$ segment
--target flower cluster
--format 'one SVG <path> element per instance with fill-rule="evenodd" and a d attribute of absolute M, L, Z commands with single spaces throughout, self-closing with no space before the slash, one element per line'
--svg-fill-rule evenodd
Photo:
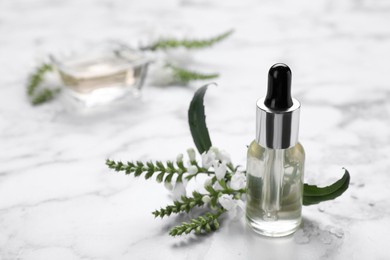
<path fill-rule="evenodd" d="M 217 181 L 213 182 L 213 177 L 207 180 L 205 184 L 206 187 L 212 184 L 215 190 L 222 191 L 219 195 L 218 202 L 224 209 L 233 213 L 234 216 L 237 213 L 242 213 L 244 209 L 244 204 L 242 200 L 243 194 L 239 193 L 236 193 L 236 196 L 233 195 L 234 191 L 244 190 L 246 185 L 246 177 L 244 173 L 234 168 L 231 162 L 231 159 L 228 153 L 215 147 L 211 147 L 209 151 L 202 153 L 202 167 L 206 169 L 212 168 L 215 174 L 215 177 Z M 208 194 L 204 200 L 209 200 Z M 223 185 L 224 182 L 227 182 L 227 185 Z"/>
<path fill-rule="evenodd" d="M 215 147 L 211 147 L 208 151 L 201 154 L 201 167 L 197 165 L 195 150 L 191 148 L 187 150 L 189 160 L 186 162 L 187 166 L 187 171 L 184 175 L 181 182 L 177 182 L 177 178 L 172 178 L 171 182 L 165 182 L 165 187 L 172 192 L 173 198 L 176 201 L 180 201 L 187 198 L 186 195 L 186 189 L 189 179 L 199 174 L 206 174 L 208 176 L 204 184 L 204 188 L 207 192 L 202 195 L 202 201 L 205 206 L 213 210 L 217 210 L 220 207 L 227 211 L 235 218 L 240 218 L 244 210 L 244 204 L 243 200 L 245 197 L 244 193 L 246 185 L 246 178 L 245 173 L 238 170 L 238 168 L 234 168 L 229 154 L 226 152 Z M 178 154 L 176 161 L 178 163 L 183 163 L 184 154 Z"/>

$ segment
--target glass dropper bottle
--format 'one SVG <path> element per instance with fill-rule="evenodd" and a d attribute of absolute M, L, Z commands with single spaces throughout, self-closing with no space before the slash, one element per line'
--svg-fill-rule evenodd
<path fill-rule="evenodd" d="M 256 139 L 249 145 L 247 159 L 247 195 L 246 216 L 248 224 L 258 233 L 267 236 L 277 237 L 289 235 L 299 228 L 301 221 L 304 165 L 305 155 L 303 147 L 298 141 L 300 105 L 299 101 L 291 97 L 291 70 L 286 64 L 278 63 L 270 68 L 268 76 L 268 88 L 266 97 L 257 100 L 256 133 Z"/>

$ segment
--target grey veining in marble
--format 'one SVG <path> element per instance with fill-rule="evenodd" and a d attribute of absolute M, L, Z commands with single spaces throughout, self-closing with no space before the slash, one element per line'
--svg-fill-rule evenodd
<path fill-rule="evenodd" d="M 111 1 L 105 0 L 91 1 L 1 0 L 0 8 L 0 260 L 21 259 L 95 259 L 388 259 L 390 254 L 388 243 L 390 239 L 390 79 L 390 5 L 389 1 L 357 0 L 284 1 L 226 0 Z M 170 160 L 193 145 L 187 124 L 187 108 L 194 91 L 202 82 L 186 87 L 159 87 L 147 82 L 141 99 L 100 111 L 81 113 L 67 109 L 60 100 L 32 109 L 25 96 L 26 74 L 51 51 L 66 50 L 77 44 L 99 42 L 113 39 L 136 44 L 160 35 L 192 36 L 206 37 L 231 28 L 237 30 L 230 39 L 211 49 L 195 52 L 193 56 L 194 66 L 200 70 L 221 72 L 217 87 L 210 88 L 206 97 L 207 120 L 214 145 L 230 152 L 234 162 L 245 165 L 246 146 L 255 136 L 255 100 L 265 94 L 268 67 L 277 62 L 285 62 L 293 69 L 293 95 L 302 102 L 300 140 L 306 148 L 307 157 L 305 177 L 306 182 L 326 185 L 341 176 L 341 167 L 346 167 L 353 177 L 350 189 L 341 197 L 334 201 L 304 208 L 304 226 L 293 236 L 280 239 L 268 239 L 257 236 L 240 221 L 224 220 L 223 228 L 209 236 L 173 238 L 166 234 L 170 227 L 182 219 L 154 219 L 151 211 L 171 201 L 163 185 L 110 172 L 103 162 L 108 157 L 119 160 Z"/>

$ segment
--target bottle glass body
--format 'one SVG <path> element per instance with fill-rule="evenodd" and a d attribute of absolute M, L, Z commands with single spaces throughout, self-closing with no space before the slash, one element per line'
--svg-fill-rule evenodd
<path fill-rule="evenodd" d="M 103 43 L 92 46 L 88 46 L 72 52 L 66 55 L 61 55 L 51 56 L 51 61 L 54 64 L 65 87 L 66 96 L 80 104 L 89 107 L 97 106 L 107 104 L 118 100 L 128 95 L 135 98 L 140 96 L 141 91 L 150 61 L 143 53 L 121 44 L 113 44 Z"/>
<path fill-rule="evenodd" d="M 290 234 L 297 230 L 301 222 L 301 218 L 303 187 L 304 164 L 305 156 L 303 147 L 299 142 L 294 146 L 287 149 L 273 149 L 265 148 L 260 145 L 254 140 L 248 148 L 247 163 L 247 198 L 246 215 L 248 223 L 256 232 L 263 235 L 276 237 L 285 236 Z"/>

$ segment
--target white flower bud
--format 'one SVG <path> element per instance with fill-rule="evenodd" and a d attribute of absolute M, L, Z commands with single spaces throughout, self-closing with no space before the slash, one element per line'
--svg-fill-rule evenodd
<path fill-rule="evenodd" d="M 220 180 L 224 178 L 226 174 L 227 169 L 226 162 L 223 162 L 219 164 L 214 166 L 215 172 L 215 174 L 218 180 Z"/>
<path fill-rule="evenodd" d="M 183 154 L 178 154 L 180 155 L 177 155 L 176 161 L 179 163 L 183 161 Z"/>
<path fill-rule="evenodd" d="M 188 150 L 187 148 L 187 153 L 190 161 L 193 162 L 191 161 L 196 161 L 196 154 L 194 149 L 193 148 L 189 148 Z"/>
<path fill-rule="evenodd" d="M 186 196 L 186 190 L 185 185 L 181 182 L 177 182 L 175 186 L 172 191 L 173 195 L 173 199 L 176 200 L 180 200 L 182 196 Z"/>
<path fill-rule="evenodd" d="M 214 161 L 216 157 L 216 154 L 212 151 L 207 151 L 209 152 L 205 152 L 201 155 L 202 157 L 202 167 L 206 169 L 208 169 L 212 166 Z"/>
<path fill-rule="evenodd" d="M 177 181 L 178 176 L 176 175 L 175 175 L 171 178 L 171 182 L 173 186 L 175 186 Z"/>
<path fill-rule="evenodd" d="M 231 219 L 234 221 L 236 221 L 240 219 L 244 216 L 245 212 L 245 203 L 241 200 L 234 200 L 235 204 L 234 211 L 232 211 L 233 218 Z"/>
<path fill-rule="evenodd" d="M 186 186 L 187 188 L 188 181 L 187 177 L 190 175 L 187 173 L 183 173 L 182 178 L 182 182 L 185 188 Z"/>
<path fill-rule="evenodd" d="M 211 200 L 210 196 L 206 195 L 205 194 L 202 198 L 202 201 L 206 204 L 210 202 Z"/>
<path fill-rule="evenodd" d="M 187 168 L 187 172 L 191 175 L 193 175 L 197 173 L 198 172 L 198 168 L 196 166 L 192 165 Z"/>

